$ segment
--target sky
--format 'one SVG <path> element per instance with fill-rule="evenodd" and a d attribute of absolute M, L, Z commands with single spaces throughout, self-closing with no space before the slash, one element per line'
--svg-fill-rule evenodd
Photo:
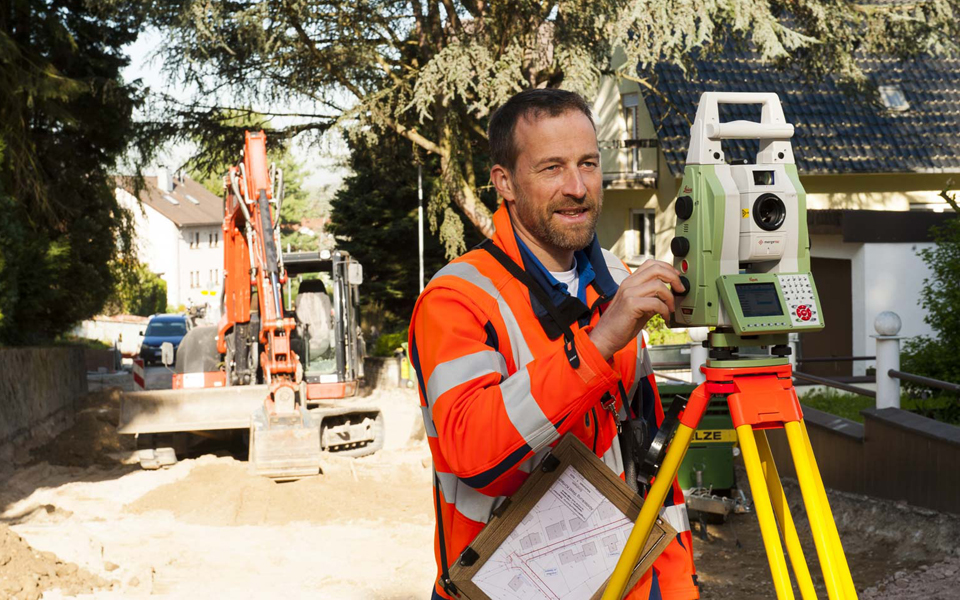
<path fill-rule="evenodd" d="M 124 79 L 128 82 L 139 78 L 145 86 L 155 90 L 162 90 L 180 100 L 188 101 L 192 90 L 177 86 L 171 86 L 168 76 L 164 74 L 162 58 L 154 56 L 162 41 L 162 33 L 155 29 L 148 29 L 141 33 L 136 42 L 127 46 L 126 50 L 132 62 L 123 72 Z M 324 156 L 318 149 L 309 147 L 305 144 L 293 144 L 292 151 L 303 166 L 302 172 L 308 174 L 302 184 L 307 191 L 315 193 L 328 186 L 338 186 L 346 174 L 346 170 L 336 164 L 344 159 L 344 145 L 335 141 L 331 145 L 340 154 L 336 156 Z M 189 160 L 196 149 L 192 144 L 179 143 L 166 146 L 159 153 L 155 164 L 148 168 L 146 175 L 153 175 L 158 165 L 164 165 L 172 169 L 184 164 Z M 238 140 L 238 158 L 243 140 Z"/>

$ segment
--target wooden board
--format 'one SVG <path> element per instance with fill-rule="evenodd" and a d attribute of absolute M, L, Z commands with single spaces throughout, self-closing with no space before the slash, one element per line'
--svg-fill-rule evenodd
<path fill-rule="evenodd" d="M 469 600 L 501 600 L 487 595 L 474 581 L 474 577 L 521 522 L 547 493 L 556 494 L 563 490 L 550 491 L 568 468 L 573 468 L 632 523 L 636 521 L 642 504 L 642 498 L 633 491 L 575 436 L 569 433 L 556 446 L 513 496 L 497 509 L 487 525 L 451 566 L 450 571 L 451 578 L 463 597 Z M 630 590 L 676 536 L 676 531 L 659 517 L 625 589 Z M 605 584 L 591 596 L 591 600 L 598 600 L 602 595 Z M 573 547 L 585 540 L 570 542 Z"/>

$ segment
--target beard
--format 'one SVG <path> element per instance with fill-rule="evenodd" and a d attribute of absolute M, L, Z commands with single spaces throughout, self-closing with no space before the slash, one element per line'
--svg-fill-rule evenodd
<path fill-rule="evenodd" d="M 596 225 L 602 206 L 603 195 L 602 188 L 597 199 L 592 199 L 587 195 L 581 198 L 564 197 L 540 206 L 527 198 L 522 189 L 518 187 L 515 205 L 518 220 L 530 234 L 543 244 L 549 245 L 561 250 L 576 251 L 585 248 L 594 238 Z M 557 210 L 587 209 L 585 222 L 572 224 L 563 222 L 561 217 L 554 216 Z"/>

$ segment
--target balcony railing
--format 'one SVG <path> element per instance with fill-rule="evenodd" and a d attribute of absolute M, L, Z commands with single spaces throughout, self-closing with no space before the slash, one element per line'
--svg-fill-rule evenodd
<path fill-rule="evenodd" d="M 648 139 L 600 140 L 599 145 L 605 159 L 603 178 L 605 187 L 622 188 L 656 188 L 659 171 L 659 144 L 656 138 Z"/>

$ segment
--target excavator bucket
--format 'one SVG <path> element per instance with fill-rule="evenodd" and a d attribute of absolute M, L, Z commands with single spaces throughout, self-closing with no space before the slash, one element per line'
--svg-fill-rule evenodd
<path fill-rule="evenodd" d="M 250 431 L 249 458 L 254 472 L 271 478 L 288 479 L 318 475 L 320 462 L 320 421 L 310 413 L 302 410 L 288 416 L 266 415 L 263 402 L 270 392 L 267 385 L 212 388 L 163 390 L 127 393 L 122 395 L 118 431 L 122 434 L 154 434 L 238 429 Z M 176 459 L 171 448 L 147 448 L 138 452 L 144 469 L 176 463 Z M 165 462 L 157 458 L 158 451 Z"/>
<path fill-rule="evenodd" d="M 213 388 L 199 388 L 129 392 L 122 394 L 118 430 L 122 434 L 141 434 L 232 429 L 246 429 L 250 426 L 251 414 L 263 406 L 264 400 L 270 393 L 267 385 L 235 386 Z"/>
<path fill-rule="evenodd" d="M 249 461 L 252 469 L 256 474 L 280 480 L 287 480 L 319 475 L 320 470 L 320 431 L 319 422 L 307 411 L 301 408 L 293 413 L 285 415 L 269 414 L 261 407 L 252 414 L 250 421 Z"/>

